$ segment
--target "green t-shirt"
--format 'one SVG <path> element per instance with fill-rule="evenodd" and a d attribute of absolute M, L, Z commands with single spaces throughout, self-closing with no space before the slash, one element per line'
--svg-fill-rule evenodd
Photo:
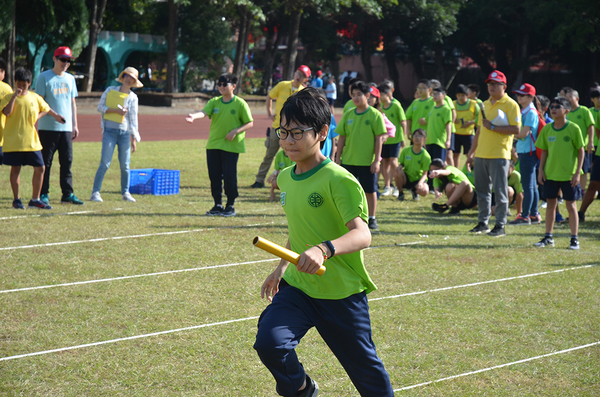
<path fill-rule="evenodd" d="M 385 144 L 389 145 L 392 144 L 396 144 L 404 141 L 404 132 L 402 126 L 402 121 L 406 120 L 406 116 L 404 111 L 399 101 L 393 98 L 391 104 L 387 109 L 382 106 L 382 111 L 396 128 L 395 138 L 388 138 Z"/>
<path fill-rule="evenodd" d="M 404 171 L 410 182 L 414 182 L 420 179 L 429 169 L 431 162 L 431 156 L 424 148 L 418 153 L 414 153 L 414 146 L 409 146 L 411 147 L 404 148 L 401 153 L 398 160 L 399 164 L 402 164 Z"/>
<path fill-rule="evenodd" d="M 584 140 L 579 127 L 573 122 L 568 121 L 559 131 L 554 128 L 554 123 L 547 124 L 540 133 L 536 142 L 536 147 L 548 151 L 548 155 L 544 169 L 547 179 L 554 181 L 570 181 L 572 178 L 577 168 L 578 154 L 578 150 L 584 146 Z"/>
<path fill-rule="evenodd" d="M 353 102 L 351 98 L 350 100 L 347 101 L 343 108 L 343 114 L 347 112 L 349 110 L 356 107 Z"/>
<path fill-rule="evenodd" d="M 594 135 L 594 139 L 593 143 L 596 148 L 595 156 L 600 156 L 600 151 L 598 145 L 598 141 L 599 141 L 598 137 L 596 133 L 596 130 L 600 130 L 600 109 L 591 108 L 590 110 L 594 120 L 594 123 L 595 127 L 593 135 Z"/>
<path fill-rule="evenodd" d="M 467 164 L 465 163 L 461 171 L 463 172 L 471 184 L 473 187 L 474 185 L 474 177 L 473 170 L 469 171 L 467 167 Z"/>
<path fill-rule="evenodd" d="M 409 107 L 406 112 L 406 116 L 407 120 L 411 120 L 411 135 L 416 129 L 421 128 L 427 131 L 427 125 L 422 126 L 418 122 L 420 118 L 426 118 L 429 113 L 436 105 L 431 97 L 425 100 L 415 99 Z"/>
<path fill-rule="evenodd" d="M 447 105 L 443 104 L 444 105 L 432 109 L 426 118 L 427 122 L 427 134 L 426 145 L 435 144 L 445 149 L 447 137 L 446 126 L 448 123 L 452 124 L 452 114 L 451 110 Z"/>
<path fill-rule="evenodd" d="M 327 159 L 313 169 L 303 174 L 294 174 L 295 167 L 286 168 L 278 176 L 277 183 L 281 191 L 281 204 L 287 217 L 291 250 L 300 254 L 311 246 L 319 244 L 323 241 L 337 239 L 348 232 L 347 223 L 358 216 L 366 222 L 368 218 L 366 197 L 358 181 L 348 171 Z M 326 270 L 323 276 L 312 275 L 298 271 L 294 265 L 288 265 L 283 277 L 289 284 L 301 290 L 309 296 L 316 299 L 342 299 L 364 291 L 368 293 L 377 289 L 366 270 L 362 250 L 351 254 L 337 255 L 325 262 Z"/>
<path fill-rule="evenodd" d="M 206 149 L 218 149 L 229 152 L 236 153 L 245 153 L 245 132 L 238 133 L 232 142 L 226 139 L 227 134 L 232 130 L 250 122 L 253 120 L 249 106 L 244 100 L 235 95 L 230 102 L 224 102 L 222 96 L 210 99 L 203 110 L 211 120 L 209 136 Z"/>
<path fill-rule="evenodd" d="M 444 100 L 445 104 L 451 109 L 449 110 L 456 110 L 456 109 L 452 100 L 448 95 L 445 95 Z M 452 133 L 456 133 L 456 128 L 453 122 L 451 125 L 451 131 Z"/>
<path fill-rule="evenodd" d="M 346 112 L 338 124 L 335 132 L 342 136 L 346 137 L 345 143 L 341 157 L 342 164 L 346 165 L 363 166 L 369 166 L 375 161 L 375 136 L 387 134 L 382 114 L 374 108 L 369 106 L 364 112 L 359 114 L 356 109 Z"/>
<path fill-rule="evenodd" d="M 434 178 L 433 183 L 434 188 L 439 188 L 445 185 L 445 182 L 451 182 L 458 185 L 464 181 L 469 181 L 474 189 L 474 187 L 465 174 L 460 170 L 453 166 L 447 166 L 445 171 L 450 171 L 450 175 L 446 177 L 442 177 Z M 447 177 L 447 181 L 443 180 Z"/>
<path fill-rule="evenodd" d="M 594 120 L 592 114 L 588 108 L 581 105 L 575 110 L 567 113 L 567 120 L 568 120 L 578 125 L 584 140 L 584 146 L 587 146 L 589 140 L 588 129 L 590 125 L 594 125 Z"/>
<path fill-rule="evenodd" d="M 514 170 L 512 174 L 508 176 L 508 186 L 512 187 L 515 193 L 515 195 L 523 192 L 523 188 L 521 182 L 521 175 L 518 171 Z"/>
<path fill-rule="evenodd" d="M 276 154 L 274 164 L 274 170 L 279 171 L 280 171 L 290 166 L 295 164 L 295 162 L 290 159 L 289 158 L 282 149 Z"/>

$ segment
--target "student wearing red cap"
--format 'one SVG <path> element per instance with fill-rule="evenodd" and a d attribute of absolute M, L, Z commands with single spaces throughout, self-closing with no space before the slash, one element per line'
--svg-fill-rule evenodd
<path fill-rule="evenodd" d="M 296 71 L 294 75 L 294 79 L 290 81 L 283 81 L 277 84 L 268 94 L 266 100 L 266 107 L 268 117 L 273 120 L 272 128 L 268 129 L 265 145 L 267 147 L 265 156 L 261 164 L 254 184 L 249 187 L 253 188 L 265 188 L 265 179 L 273 160 L 279 149 L 279 140 L 274 132 L 280 125 L 280 113 L 286 100 L 294 93 L 305 88 L 304 83 L 310 78 L 311 72 L 310 68 L 305 65 L 301 65 Z M 276 103 L 275 113 L 273 113 L 272 104 L 274 99 Z"/>
<path fill-rule="evenodd" d="M 321 72 L 323 71 L 319 70 L 316 73 L 316 77 L 311 81 L 310 86 L 316 88 L 323 88 L 323 81 L 321 77 L 323 73 Z"/>
<path fill-rule="evenodd" d="M 521 117 L 519 105 L 505 93 L 507 82 L 505 75 L 496 69 L 488 77 L 486 81 L 490 98 L 484 102 L 484 107 L 467 161 L 474 165 L 475 188 L 478 196 L 478 225 L 469 231 L 476 234 L 485 233 L 492 237 L 499 237 L 504 236 L 508 210 L 508 182 L 507 178 L 513 140 L 513 136 L 519 134 L 521 127 Z M 495 193 L 496 205 L 495 215 L 496 219 L 496 224 L 491 232 L 488 226 L 488 221 L 491 216 L 491 204 L 492 188 Z"/>
<path fill-rule="evenodd" d="M 45 165 L 45 170 L 41 193 L 41 200 L 47 204 L 49 203 L 50 177 L 54 154 L 57 150 L 60 167 L 60 183 L 62 194 L 61 203 L 81 205 L 85 204 L 74 193 L 71 168 L 73 160 L 72 140 L 77 138 L 79 134 L 77 119 L 77 112 L 76 99 L 78 92 L 74 77 L 67 71 L 73 59 L 71 49 L 62 45 L 55 50 L 53 58 L 53 68 L 43 72 L 38 76 L 34 90 L 48 103 L 50 107 L 65 117 L 66 122 L 62 124 L 58 122 L 50 115 L 46 115 L 39 120 L 39 138 L 43 147 L 42 154 Z"/>

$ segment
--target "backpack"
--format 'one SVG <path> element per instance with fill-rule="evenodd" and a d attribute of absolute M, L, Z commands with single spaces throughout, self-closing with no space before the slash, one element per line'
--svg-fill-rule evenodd
<path fill-rule="evenodd" d="M 531 132 L 531 136 L 535 150 L 536 155 L 539 161 L 541 158 L 543 150 L 534 145 L 541 131 L 544 127 L 547 124 L 545 120 L 538 111 L 537 109 L 534 109 L 538 116 L 538 124 L 537 133 L 534 137 L 533 131 Z M 533 153 L 533 147 L 530 151 L 530 155 L 532 151 Z"/>

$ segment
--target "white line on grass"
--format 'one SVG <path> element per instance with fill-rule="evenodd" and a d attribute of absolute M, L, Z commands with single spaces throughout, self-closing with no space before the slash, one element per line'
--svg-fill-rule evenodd
<path fill-rule="evenodd" d="M 92 343 L 31 353 L 0 358 L 0 362 L 10 360 L 52 353 L 89 347 L 129 340 L 137 339 L 154 336 L 190 330 L 225 324 L 250 320 L 259 318 L 259 316 L 255 316 L 245 318 L 207 324 L 152 333 Z M 502 281 L 506 281 L 529 277 L 539 276 L 566 271 L 592 267 L 594 265 L 587 265 L 583 267 L 577 267 L 549 272 L 544 272 L 521 276 L 488 281 L 486 282 L 474 283 L 458 286 L 435 289 L 380 298 L 370 299 L 372 301 L 402 297 L 412 295 L 416 295 L 453 289 L 479 285 Z M 536 358 L 534 358 L 524 360 L 528 361 Z M 549 354 L 559 354 L 559 352 Z M 510 365 L 505 363 L 503 366 Z M 429 384 L 424 382 L 422 385 Z M 575 350 L 578 348 L 574 348 L 570 350 Z M 454 377 L 465 376 L 459 375 Z M 478 372 L 483 372 L 483 369 Z M 438 381 L 432 381 L 431 383 Z"/>
<path fill-rule="evenodd" d="M 483 369 L 473 371 L 451 376 L 432 381 L 425 382 L 393 390 L 394 392 L 408 390 L 441 382 L 458 378 L 472 375 L 497 369 L 505 367 L 528 362 L 560 354 L 568 353 L 574 351 L 583 349 L 595 346 L 600 345 L 600 341 L 591 343 L 563 350 L 528 358 Z"/>
<path fill-rule="evenodd" d="M 5 290 L 0 290 L 0 293 L 4 293 L 28 291 L 34 290 L 81 285 L 122 280 L 146 277 L 156 276 L 179 273 L 213 269 L 217 268 L 238 266 L 242 265 L 276 261 L 278 258 L 235 263 L 233 263 L 193 268 L 174 270 L 143 274 L 138 275 L 124 276 L 111 278 L 82 281 L 67 283 L 22 288 Z"/>
<path fill-rule="evenodd" d="M 98 342 L 79 345 L 43 351 L 19 355 L 4 357 L 0 358 L 0 362 L 5 361 L 53 353 L 79 349 L 124 341 L 132 340 L 174 333 L 209 327 L 234 323 L 251 320 L 260 318 L 258 316 L 254 316 L 245 318 L 212 323 L 199 325 L 176 329 L 164 331 L 121 338 Z"/>
<path fill-rule="evenodd" d="M 479 282 L 460 285 L 440 288 L 407 293 L 403 294 L 389 296 L 369 299 L 370 302 L 374 301 L 388 299 L 393 299 L 401 297 L 411 296 L 424 294 L 433 292 L 437 292 L 470 287 L 501 282 L 527 278 L 575 270 L 589 268 L 596 265 L 586 265 L 582 266 L 574 267 L 569 268 L 523 275 Z"/>
<path fill-rule="evenodd" d="M 80 211 L 61 213 L 42 213 L 34 215 L 23 215 L 4 217 L 0 217 L 0 220 L 8 220 L 26 218 L 41 217 L 45 217 L 61 215 L 78 215 L 92 213 L 97 212 L 101 212 L 97 210 L 94 211 L 92 210 L 88 211 Z"/>
<path fill-rule="evenodd" d="M 0 251 L 35 248 L 56 246 L 77 244 L 95 242 L 109 241 L 114 240 L 129 239 L 151 237 L 159 236 L 183 234 L 207 231 L 218 229 L 222 229 L 238 227 L 243 228 L 266 226 L 274 223 L 273 221 L 266 224 L 256 224 L 236 226 L 215 227 L 203 229 L 197 229 L 177 231 L 154 233 L 138 235 L 114 236 L 116 237 L 99 238 L 84 240 L 67 241 L 51 243 L 27 245 L 23 246 L 5 247 L 0 247 Z"/>

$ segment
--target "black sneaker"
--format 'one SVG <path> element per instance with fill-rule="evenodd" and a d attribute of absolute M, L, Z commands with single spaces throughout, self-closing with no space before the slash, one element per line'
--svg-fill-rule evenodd
<path fill-rule="evenodd" d="M 554 241 L 552 237 L 545 236 L 537 243 L 532 244 L 536 247 L 542 248 L 545 247 L 549 246 L 554 247 Z"/>
<path fill-rule="evenodd" d="M 449 210 L 449 214 L 458 215 L 462 214 L 461 213 L 460 209 L 457 207 L 451 207 L 450 212 Z"/>
<path fill-rule="evenodd" d="M 32 208 L 45 209 L 49 210 L 53 208 L 49 205 L 38 199 L 37 200 L 31 199 L 29 203 L 28 204 L 28 208 Z"/>
<path fill-rule="evenodd" d="M 207 216 L 220 216 L 224 209 L 222 205 L 220 204 L 216 204 L 212 209 L 207 212 L 206 213 Z"/>
<path fill-rule="evenodd" d="M 568 249 L 573 250 L 579 250 L 580 247 L 579 242 L 577 238 L 571 238 L 569 247 L 568 248 Z"/>
<path fill-rule="evenodd" d="M 224 217 L 228 217 L 235 216 L 236 214 L 234 207 L 230 205 L 227 205 L 225 209 L 219 214 Z"/>
<path fill-rule="evenodd" d="M 306 387 L 300 392 L 296 394 L 299 397 L 315 397 L 318 395 L 319 391 L 318 384 L 307 375 L 306 376 Z"/>
<path fill-rule="evenodd" d="M 398 201 L 403 201 L 405 200 L 405 196 L 403 191 L 400 191 L 400 192 L 397 198 Z"/>
<path fill-rule="evenodd" d="M 16 209 L 25 209 L 25 207 L 22 203 L 21 199 L 15 199 L 14 201 L 13 199 L 12 207 Z"/>
<path fill-rule="evenodd" d="M 487 224 L 488 223 L 479 222 L 477 226 L 469 231 L 475 234 L 488 233 L 490 230 Z"/>
<path fill-rule="evenodd" d="M 415 190 L 411 189 L 411 192 L 413 201 L 418 201 L 420 200 L 420 196 L 417 194 Z"/>
<path fill-rule="evenodd" d="M 263 188 L 265 187 L 264 183 L 256 182 L 249 187 L 254 188 Z"/>
<path fill-rule="evenodd" d="M 448 205 L 446 204 L 444 204 L 432 203 L 432 209 L 442 214 L 449 209 Z"/>
<path fill-rule="evenodd" d="M 487 235 L 491 237 L 502 237 L 506 235 L 505 231 L 504 226 L 496 225 L 494 227 Z"/>
<path fill-rule="evenodd" d="M 377 221 L 375 218 L 369 218 L 368 225 L 369 229 L 373 230 L 377 230 L 379 229 Z"/>

